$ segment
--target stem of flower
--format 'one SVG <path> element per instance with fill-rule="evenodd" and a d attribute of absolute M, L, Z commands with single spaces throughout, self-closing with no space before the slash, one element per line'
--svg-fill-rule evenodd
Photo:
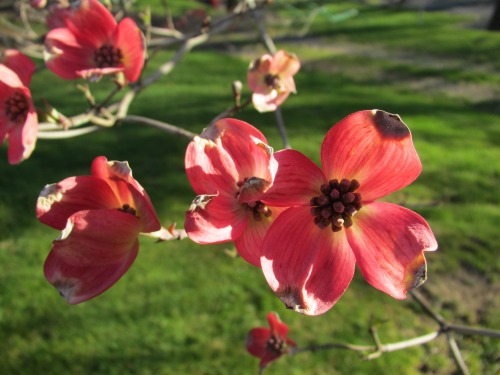
<path fill-rule="evenodd" d="M 284 148 L 289 149 L 291 148 L 286 132 L 285 126 L 282 114 L 281 109 L 279 106 L 275 111 L 275 117 L 279 133 L 283 143 L 284 147 Z"/>
<path fill-rule="evenodd" d="M 119 119 L 118 122 L 140 123 L 151 126 L 169 133 L 178 135 L 182 135 L 190 140 L 194 138 L 197 134 L 176 126 L 163 122 L 149 118 L 141 116 L 133 115 L 129 115 Z"/>

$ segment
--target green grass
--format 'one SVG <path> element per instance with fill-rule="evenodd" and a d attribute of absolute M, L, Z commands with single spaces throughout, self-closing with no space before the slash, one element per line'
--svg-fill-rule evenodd
<path fill-rule="evenodd" d="M 434 324 L 411 299 L 399 302 L 373 289 L 357 273 L 348 291 L 331 311 L 321 317 L 305 317 L 285 309 L 269 289 L 259 270 L 223 252 L 233 244 L 201 246 L 187 240 L 159 243 L 143 238 L 140 253 L 131 270 L 110 290 L 91 301 L 69 307 L 43 278 L 42 265 L 57 232 L 39 223 L 33 214 L 36 197 L 45 184 L 88 172 L 93 158 L 100 154 L 116 160 L 128 160 L 138 181 L 147 189 L 164 226 L 176 221 L 182 228 L 184 213 L 194 195 L 184 174 L 183 161 L 187 140 L 136 124 L 124 124 L 110 130 L 63 141 L 39 141 L 32 157 L 18 166 L 7 166 L 5 144 L 0 150 L 0 351 L 0 374 L 256 374 L 258 360 L 248 355 L 243 347 L 246 333 L 254 326 L 265 326 L 267 311 L 277 311 L 290 328 L 290 336 L 302 346 L 335 341 L 370 345 L 369 324 L 374 319 L 383 342 L 397 341 L 432 331 Z M 298 53 L 304 65 L 296 78 L 298 95 L 291 96 L 282 108 L 291 145 L 319 163 L 319 148 L 326 131 L 345 115 L 361 109 L 378 108 L 401 115 L 410 128 L 424 168 L 415 184 L 386 198 L 416 210 L 426 218 L 435 232 L 441 249 L 428 255 L 429 280 L 422 289 L 446 318 L 457 323 L 500 329 L 498 291 L 500 287 L 499 234 L 500 122 L 497 91 L 480 99 L 458 89 L 462 83 L 473 84 L 477 90 L 489 90 L 498 83 L 499 35 L 465 28 L 465 18 L 438 13 L 397 12 L 340 1 L 331 11 L 359 7 L 358 17 L 334 25 L 319 17 L 313 25 L 308 41 L 280 41 L 277 47 Z M 201 131 L 212 118 L 231 104 L 230 81 L 245 80 L 249 56 L 259 54 L 242 43 L 238 35 L 234 54 L 205 49 L 188 54 L 174 72 L 140 94 L 130 112 Z M 282 358 L 267 369 L 270 374 L 386 374 L 454 373 L 455 367 L 443 338 L 425 346 L 387 354 L 373 361 L 362 361 L 355 352 L 327 351 Z M 42 96 L 69 116 L 82 109 L 82 96 L 74 87 L 76 83 L 64 83 L 45 71 L 33 78 L 32 93 L 39 104 Z M 499 340 L 456 336 L 472 373 L 495 373 L 498 369 Z M 273 114 L 259 114 L 249 107 L 236 116 L 259 127 L 277 150 L 281 146 Z M 169 57 L 163 52 L 148 65 L 149 72 Z M 103 97 L 107 91 L 93 84 L 97 96 Z M 418 84 L 429 79 L 438 81 L 433 87 Z M 278 22 L 269 24 L 276 34 L 282 31 Z M 432 64 L 443 59 L 442 68 Z"/>

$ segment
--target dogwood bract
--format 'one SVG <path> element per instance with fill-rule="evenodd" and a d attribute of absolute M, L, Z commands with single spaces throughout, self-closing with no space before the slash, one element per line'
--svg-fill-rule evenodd
<path fill-rule="evenodd" d="M 326 136 L 321 147 L 321 169 L 297 150 L 283 150 L 274 154 L 279 165 L 273 186 L 266 193 L 262 203 L 275 206 L 290 206 L 276 220 L 270 228 L 263 242 L 261 263 L 263 272 L 271 288 L 288 307 L 309 315 L 322 314 L 332 307 L 347 288 L 353 276 L 356 262 L 367 282 L 376 288 L 398 299 L 405 298 L 406 292 L 424 282 L 426 278 L 426 262 L 423 252 L 437 249 L 437 243 L 431 230 L 425 220 L 414 212 L 397 205 L 376 200 L 408 185 L 417 178 L 422 168 L 408 128 L 399 117 L 379 110 L 367 110 L 351 114 L 332 127 Z"/>
<path fill-rule="evenodd" d="M 288 327 L 285 323 L 281 322 L 277 314 L 270 312 L 267 317 L 270 328 L 266 328 L 262 327 L 254 328 L 247 334 L 246 345 L 247 351 L 252 355 L 261 359 L 259 364 L 260 368 L 264 368 L 269 363 L 288 353 L 291 347 L 295 347 L 296 343 L 292 340 L 288 338 Z"/>
<path fill-rule="evenodd" d="M 239 254 L 247 261 L 256 266 L 260 266 L 260 250 L 263 239 L 269 227 L 283 209 L 266 206 L 260 200 L 263 195 L 272 185 L 276 168 L 273 152 L 262 133 L 248 123 L 236 119 L 226 118 L 219 121 L 205 130 L 188 145 L 185 158 L 186 173 L 194 191 L 198 195 L 186 213 L 185 229 L 190 239 L 201 244 L 219 243 L 233 241 Z"/>
<path fill-rule="evenodd" d="M 97 80 L 103 75 L 122 72 L 129 82 L 135 82 L 139 77 L 144 64 L 145 56 L 144 38 L 140 29 L 131 18 L 123 18 L 118 24 L 108 9 L 97 0 L 81 0 L 71 8 L 57 13 L 60 18 L 59 25 L 63 20 L 65 26 L 52 29 L 45 38 L 45 59 L 47 67 L 57 75 L 64 79 L 74 79 L 82 77 L 86 79 Z"/>
<path fill-rule="evenodd" d="M 65 179 L 58 183 L 47 185 L 39 195 L 36 209 L 38 219 L 45 224 L 62 231 L 60 237 L 54 241 L 44 266 L 45 278 L 58 289 L 62 297 L 70 304 L 76 304 L 97 296 L 112 286 L 130 267 L 138 254 L 139 244 L 138 237 L 141 232 L 148 233 L 160 230 L 161 226 L 151 202 L 145 190 L 132 176 L 132 172 L 127 162 L 107 161 L 106 157 L 100 156 L 93 161 L 90 176 L 78 176 Z"/>
<path fill-rule="evenodd" d="M 266 54 L 255 60 L 250 65 L 247 75 L 248 86 L 253 93 L 252 100 L 254 107 L 260 112 L 275 111 L 286 99 L 290 94 L 296 92 L 296 88 L 293 76 L 300 70 L 300 62 L 296 56 L 280 50 L 273 56 Z"/>
<path fill-rule="evenodd" d="M 8 160 L 10 164 L 17 164 L 28 158 L 31 154 L 35 147 L 38 131 L 38 121 L 36 111 L 32 99 L 29 87 L 32 76 L 35 70 L 35 64 L 27 56 L 16 50 L 9 49 L 4 51 L 0 57 L 0 146 L 7 137 L 9 143 L 8 154 Z"/>

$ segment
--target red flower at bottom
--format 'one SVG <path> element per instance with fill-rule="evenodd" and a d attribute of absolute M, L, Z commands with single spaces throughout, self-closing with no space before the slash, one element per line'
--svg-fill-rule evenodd
<path fill-rule="evenodd" d="M 259 364 L 260 368 L 264 368 L 269 363 L 290 352 L 290 347 L 296 347 L 296 343 L 287 337 L 288 333 L 288 326 L 284 323 L 280 321 L 277 314 L 270 312 L 267 316 L 270 328 L 257 327 L 253 329 L 248 333 L 246 343 L 247 351 L 252 355 L 260 358 L 261 360 Z"/>

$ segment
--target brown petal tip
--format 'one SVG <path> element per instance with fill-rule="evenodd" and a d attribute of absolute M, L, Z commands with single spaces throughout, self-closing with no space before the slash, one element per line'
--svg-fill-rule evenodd
<path fill-rule="evenodd" d="M 303 314 L 307 314 L 308 307 L 307 306 L 299 291 L 294 288 L 288 287 L 283 290 L 275 292 L 277 295 L 285 305 L 287 309 L 292 309 L 295 311 Z"/>
<path fill-rule="evenodd" d="M 408 290 L 416 288 L 423 284 L 427 278 L 427 267 L 424 255 L 420 254 L 407 268 L 406 275 L 407 273 L 406 282 L 406 286 Z"/>
<path fill-rule="evenodd" d="M 392 138 L 399 139 L 404 138 L 410 135 L 410 131 L 406 124 L 401 120 L 400 116 L 396 114 L 392 114 L 381 110 L 372 110 L 374 124 L 381 135 L 386 138 Z"/>

